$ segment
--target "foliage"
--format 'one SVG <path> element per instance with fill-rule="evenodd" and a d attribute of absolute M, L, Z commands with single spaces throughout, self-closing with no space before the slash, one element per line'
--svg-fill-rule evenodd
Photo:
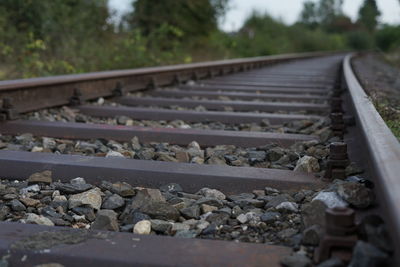
<path fill-rule="evenodd" d="M 378 17 L 380 16 L 380 12 L 377 7 L 376 0 L 365 0 L 363 5 L 362 6 L 359 11 L 359 22 L 370 32 L 374 32 L 378 24 Z"/>
<path fill-rule="evenodd" d="M 323 50 L 368 49 L 376 46 L 385 51 L 394 50 L 400 46 L 400 27 L 384 25 L 371 32 L 367 32 L 367 25 L 375 25 L 376 12 L 371 12 L 372 1 L 366 0 L 357 23 L 353 23 L 342 11 L 342 0 L 332 0 L 306 1 L 298 23 L 287 25 L 269 15 L 255 12 L 249 16 L 240 30 L 232 33 L 227 33 L 218 29 L 218 23 L 229 8 L 229 0 L 135 0 L 132 4 L 134 10 L 125 16 L 120 24 L 113 19 L 113 15 L 108 6 L 108 0 L 0 0 L 0 79 L 25 78 L 31 77 L 150 66 L 236 57 L 258 56 L 284 53 Z"/>

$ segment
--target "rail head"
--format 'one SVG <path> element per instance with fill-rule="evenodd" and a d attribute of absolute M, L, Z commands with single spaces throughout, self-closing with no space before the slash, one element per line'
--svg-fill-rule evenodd
<path fill-rule="evenodd" d="M 298 59 L 328 55 L 334 52 L 311 52 L 309 53 L 298 53 L 267 56 L 260 57 L 244 58 L 224 60 L 173 65 L 157 67 L 150 67 L 131 69 L 95 72 L 80 74 L 62 75 L 47 77 L 0 81 L 0 91 L 26 88 L 28 87 L 45 86 L 94 80 L 98 80 L 130 76 L 151 75 L 172 72 L 189 71 L 193 71 L 197 69 L 210 69 L 238 66 L 242 66 L 261 63 L 272 63 L 281 61 Z"/>
<path fill-rule="evenodd" d="M 400 204 L 400 172 L 400 144 L 375 108 L 370 99 L 365 92 L 352 69 L 351 62 L 353 54 L 345 56 L 343 64 L 344 77 L 354 106 L 354 110 L 358 126 L 363 134 L 366 147 L 369 153 L 369 162 L 372 173 L 375 177 L 373 179 L 377 186 L 379 197 L 383 202 L 385 214 L 388 218 L 388 224 L 395 235 L 393 239 L 396 243 L 400 243 Z"/>

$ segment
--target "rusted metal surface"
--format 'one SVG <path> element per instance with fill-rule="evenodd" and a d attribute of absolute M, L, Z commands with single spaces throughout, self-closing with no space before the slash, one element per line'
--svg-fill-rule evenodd
<path fill-rule="evenodd" d="M 129 141 L 136 136 L 143 142 L 166 142 L 172 144 L 182 145 L 187 146 L 191 141 L 196 141 L 202 146 L 231 145 L 242 147 L 253 147 L 262 146 L 271 143 L 276 143 L 283 147 L 287 147 L 297 142 L 313 140 L 318 140 L 316 136 L 293 134 L 288 134 L 257 132 L 235 131 L 182 129 L 176 128 L 159 128 L 132 126 L 125 126 L 102 124 L 69 123 L 61 122 L 33 121 L 9 121 L 0 123 L 0 134 L 17 134 L 30 133 L 37 136 L 42 136 L 73 139 L 96 139 L 101 138 L 118 141 Z"/>
<path fill-rule="evenodd" d="M 265 100 L 291 101 L 305 102 L 312 101 L 325 101 L 329 98 L 325 96 L 299 95 L 301 94 L 272 94 L 256 93 L 234 92 L 204 91 L 198 90 L 199 91 L 171 90 L 157 90 L 150 93 L 155 96 L 172 97 L 204 97 L 210 99 L 217 99 L 223 97 L 228 97 L 233 99 L 246 100 L 252 100 L 256 99 Z"/>
<path fill-rule="evenodd" d="M 322 89 L 317 89 L 299 88 L 295 86 L 293 87 L 263 87 L 255 88 L 243 86 L 239 86 L 217 85 L 182 85 L 178 88 L 185 90 L 191 90 L 214 91 L 230 91 L 249 92 L 272 93 L 276 93 L 299 94 L 304 94 L 321 95 L 325 96 L 328 94 L 328 90 Z"/>
<path fill-rule="evenodd" d="M 207 165 L 128 159 L 95 157 L 71 155 L 57 155 L 49 153 L 37 153 L 10 151 L 1 150 L 0 155 L 0 171 L 2 178 L 11 179 L 25 179 L 35 172 L 46 170 L 52 170 L 53 176 L 64 181 L 68 181 L 72 178 L 83 177 L 89 182 L 97 185 L 103 180 L 114 182 L 118 181 L 126 182 L 135 186 L 140 186 L 154 188 L 170 183 L 177 183 L 181 185 L 185 192 L 194 193 L 206 186 L 220 190 L 226 194 L 236 194 L 246 192 L 251 192 L 255 189 L 262 189 L 267 186 L 279 189 L 296 190 L 311 188 L 315 189 L 321 187 L 325 184 L 311 174 L 284 170 L 260 168 Z"/>
<path fill-rule="evenodd" d="M 41 264 L 57 263 L 66 266 L 92 266 L 96 267 L 123 266 L 238 266 L 265 266 L 266 262 L 269 266 L 278 267 L 280 258 L 289 254 L 291 250 L 285 247 L 260 244 L 254 244 L 195 239 L 173 238 L 169 237 L 136 235 L 131 233 L 124 233 L 78 230 L 79 229 L 68 229 L 61 227 L 52 227 L 0 222 L 0 253 L 10 266 L 35 266 Z"/>
<path fill-rule="evenodd" d="M 257 122 L 259 123 L 266 119 L 273 125 L 276 124 L 281 124 L 296 120 L 315 120 L 322 119 L 322 116 L 312 115 L 290 114 L 258 113 L 242 112 L 203 111 L 183 110 L 160 109 L 152 108 L 125 107 L 123 106 L 116 107 L 110 106 L 101 106 L 85 105 L 76 107 L 82 113 L 93 116 L 102 117 L 127 116 L 133 119 L 142 120 L 164 120 L 168 121 L 177 120 L 181 120 L 189 122 L 199 122 L 216 121 L 224 123 L 248 123 Z"/>
<path fill-rule="evenodd" d="M 361 133 L 361 138 L 360 142 L 368 156 L 365 163 L 371 173 L 372 179 L 376 186 L 377 196 L 381 203 L 384 203 L 381 209 L 385 212 L 386 222 L 391 230 L 392 238 L 395 244 L 394 248 L 395 250 L 396 266 L 400 265 L 400 255 L 399 251 L 400 245 L 400 204 L 400 193 L 400 184 L 399 180 L 400 166 L 400 145 L 398 141 L 387 126 L 364 91 L 352 70 L 351 65 L 351 55 L 348 55 L 345 59 L 343 64 L 344 78 L 350 95 L 357 126 Z"/>
<path fill-rule="evenodd" d="M 355 212 L 351 208 L 339 207 L 329 208 L 326 211 L 326 230 L 321 241 L 319 246 L 315 252 L 315 261 L 319 263 L 328 259 L 333 256 L 336 256 L 346 263 L 347 263 L 351 260 L 352 252 L 354 246 L 358 240 L 356 232 L 355 217 Z"/>
<path fill-rule="evenodd" d="M 301 88 L 322 89 L 331 89 L 331 85 L 317 85 L 313 83 L 307 84 L 302 82 L 301 84 L 297 83 L 291 83 L 293 84 L 285 83 L 280 83 L 278 82 L 274 83 L 258 82 L 234 81 L 228 80 L 230 81 L 224 81 L 206 80 L 208 81 L 204 81 L 200 84 L 209 85 L 223 85 L 234 86 L 259 87 L 263 88 L 266 87 L 296 87 Z"/>
<path fill-rule="evenodd" d="M 263 111 L 267 112 L 282 111 L 309 111 L 320 112 L 327 111 L 328 106 L 324 104 L 305 103 L 275 102 L 247 101 L 231 101 L 209 100 L 200 100 L 178 99 L 155 97 L 142 97 L 138 98 L 132 97 L 122 97 L 115 99 L 116 102 L 124 105 L 133 106 L 152 106 L 167 107 L 175 105 L 183 107 L 194 108 L 200 105 L 208 109 L 217 110 L 225 110 L 226 107 L 230 107 L 237 111 Z"/>
<path fill-rule="evenodd" d="M 94 99 L 98 97 L 110 96 L 114 94 L 116 88 L 121 84 L 125 91 L 131 91 L 145 89 L 152 85 L 161 86 L 173 84 L 178 76 L 181 81 L 192 79 L 194 73 L 200 78 L 205 78 L 211 75 L 217 74 L 222 75 L 232 71 L 236 72 L 241 69 L 250 69 L 263 66 L 270 64 L 298 59 L 314 57 L 330 54 L 328 53 L 304 53 L 264 57 L 228 60 L 209 62 L 158 67 L 154 67 L 128 70 L 120 70 L 82 74 L 57 76 L 42 78 L 38 78 L 4 81 L 0 81 L 0 99 L 7 97 L 12 97 L 17 112 L 26 112 L 38 109 L 68 104 L 70 99 L 73 95 L 74 89 L 78 88 L 81 91 L 83 100 Z"/>

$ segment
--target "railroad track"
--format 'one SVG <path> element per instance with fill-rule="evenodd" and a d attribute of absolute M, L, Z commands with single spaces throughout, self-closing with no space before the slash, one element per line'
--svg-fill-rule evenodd
<path fill-rule="evenodd" d="M 400 150 L 398 143 L 365 95 L 351 68 L 351 55 L 310 53 L 203 63 L 0 82 L 0 97 L 2 101 L 0 132 L 0 219 L 0 249 L 3 263 L 18 266 L 57 263 L 64 266 L 108 266 L 112 265 L 181 266 L 309 266 L 336 257 L 357 267 L 370 262 L 397 266 L 400 232 L 398 194 L 400 185 L 398 181 Z"/>

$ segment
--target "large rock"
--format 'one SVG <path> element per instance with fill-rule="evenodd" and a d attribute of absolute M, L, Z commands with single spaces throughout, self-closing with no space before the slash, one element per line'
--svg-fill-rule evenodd
<path fill-rule="evenodd" d="M 318 172 L 320 171 L 320 167 L 317 159 L 313 157 L 309 156 L 303 156 L 303 157 L 299 159 L 294 170 L 295 171 L 307 172 L 308 173 Z"/>
<path fill-rule="evenodd" d="M 351 261 L 348 267 L 373 267 L 388 266 L 388 254 L 387 254 L 371 244 L 367 243 L 363 241 L 358 241 L 353 251 L 353 256 Z"/>
<path fill-rule="evenodd" d="M 209 198 L 213 198 L 221 200 L 224 200 L 226 198 L 225 194 L 224 194 L 218 190 L 214 189 L 207 188 L 203 188 L 197 193 L 203 195 L 205 197 Z"/>
<path fill-rule="evenodd" d="M 370 206 L 373 202 L 374 200 L 374 196 L 372 191 L 363 185 L 359 183 L 349 182 L 344 182 L 337 185 L 337 192 L 340 197 L 341 197 L 347 202 L 353 206 L 357 208 L 366 208 Z"/>
<path fill-rule="evenodd" d="M 146 235 L 150 234 L 151 230 L 151 222 L 148 220 L 143 220 L 138 222 L 134 225 L 133 232 L 136 234 L 142 234 Z"/>
<path fill-rule="evenodd" d="M 180 211 L 185 218 L 190 219 L 197 219 L 200 215 L 200 207 L 198 205 L 194 205 L 186 208 L 181 209 Z"/>
<path fill-rule="evenodd" d="M 319 244 L 321 236 L 322 236 L 323 232 L 323 230 L 321 226 L 319 225 L 313 225 L 307 228 L 303 231 L 302 242 L 305 245 L 317 246 Z"/>
<path fill-rule="evenodd" d="M 102 205 L 102 208 L 105 209 L 111 209 L 111 210 L 119 208 L 124 206 L 125 202 L 123 198 L 117 194 L 113 194 L 106 199 Z"/>
<path fill-rule="evenodd" d="M 48 170 L 41 172 L 32 174 L 27 180 L 29 185 L 31 184 L 35 184 L 40 183 L 48 184 L 52 183 L 52 172 Z"/>
<path fill-rule="evenodd" d="M 150 220 L 151 224 L 151 227 L 154 231 L 163 233 L 167 234 L 171 230 L 173 223 L 163 220 L 153 219 L 155 220 Z"/>
<path fill-rule="evenodd" d="M 349 205 L 335 192 L 321 192 L 317 194 L 317 196 L 311 201 L 322 201 L 328 208 L 341 207 L 346 207 Z"/>
<path fill-rule="evenodd" d="M 78 183 L 70 184 L 64 183 L 56 182 L 52 184 L 55 186 L 55 189 L 67 194 L 76 194 L 84 192 L 92 188 L 92 185 L 88 184 L 84 184 Z"/>
<path fill-rule="evenodd" d="M 91 229 L 100 230 L 119 231 L 119 227 L 117 219 L 117 213 L 112 210 L 99 210 L 96 215 L 96 219 L 95 220 L 91 226 Z"/>
<path fill-rule="evenodd" d="M 88 191 L 70 196 L 69 201 L 69 207 L 70 209 L 84 205 L 87 205 L 97 210 L 99 210 L 102 204 L 101 191 L 99 188 L 95 188 Z"/>
<path fill-rule="evenodd" d="M 54 226 L 54 223 L 49 219 L 41 215 L 39 215 L 32 213 L 27 213 L 27 215 L 26 222 L 32 224 L 37 224 L 41 225 Z"/>
<path fill-rule="evenodd" d="M 153 219 L 168 220 L 172 220 L 176 221 L 179 217 L 179 211 L 171 205 L 167 203 L 163 202 L 151 202 L 146 205 L 142 206 L 140 209 L 140 211 L 148 215 Z"/>

